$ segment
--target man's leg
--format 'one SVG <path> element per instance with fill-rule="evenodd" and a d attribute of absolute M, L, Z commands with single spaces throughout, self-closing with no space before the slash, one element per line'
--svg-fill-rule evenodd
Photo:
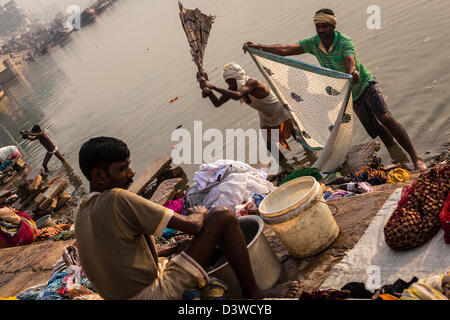
<path fill-rule="evenodd" d="M 62 162 L 63 162 L 64 164 L 65 160 L 62 154 L 58 151 L 57 151 L 54 153 L 57 158 Z"/>
<path fill-rule="evenodd" d="M 48 163 L 52 156 L 52 154 L 48 152 L 47 152 L 44 158 L 43 163 L 44 164 L 42 164 L 45 171 L 46 172 L 50 171 L 49 170 L 48 167 Z"/>
<path fill-rule="evenodd" d="M 423 170 L 427 168 L 425 164 L 415 150 L 411 141 L 404 127 L 392 116 L 390 112 L 387 112 L 378 117 L 378 118 L 383 125 L 397 141 L 406 151 L 410 156 L 416 170 Z"/>
<path fill-rule="evenodd" d="M 209 266 L 216 248 L 216 244 L 220 242 L 221 248 L 225 256 L 236 275 L 240 283 L 245 298 L 260 299 L 266 297 L 293 297 L 298 290 L 298 282 L 296 281 L 268 290 L 260 290 L 257 284 L 253 273 L 246 243 L 235 214 L 230 209 L 223 207 L 218 207 L 213 209 L 206 215 L 202 232 L 197 236 L 194 237 L 186 249 L 185 252 L 204 268 Z"/>
<path fill-rule="evenodd" d="M 276 148 L 278 149 L 273 151 L 273 152 L 277 152 L 278 150 L 278 162 L 282 170 L 289 170 L 293 168 L 289 165 L 287 160 L 279 148 Z M 272 152 L 272 131 L 275 128 L 260 128 L 267 130 L 266 145 L 267 150 L 273 155 L 275 154 L 273 153 Z M 276 129 L 274 130 L 279 130 L 280 129 Z"/>
<path fill-rule="evenodd" d="M 422 170 L 426 169 L 426 166 L 415 150 L 411 141 L 404 127 L 397 121 L 394 118 L 390 112 L 383 94 L 377 82 L 367 88 L 367 101 L 368 105 L 374 114 L 381 123 L 383 127 L 387 129 L 389 132 L 406 152 L 410 155 L 411 159 L 416 170 Z M 389 149 L 390 146 L 386 145 Z"/>

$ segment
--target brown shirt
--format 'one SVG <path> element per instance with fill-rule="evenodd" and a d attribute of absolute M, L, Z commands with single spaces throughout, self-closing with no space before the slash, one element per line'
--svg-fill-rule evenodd
<path fill-rule="evenodd" d="M 84 271 L 100 295 L 106 299 L 126 299 L 139 292 L 154 281 L 157 277 L 157 269 L 158 259 L 153 236 L 161 236 L 173 214 L 173 211 L 156 204 L 124 189 L 117 188 L 100 193 L 94 192 L 83 198 L 76 213 L 75 231 L 80 260 Z"/>

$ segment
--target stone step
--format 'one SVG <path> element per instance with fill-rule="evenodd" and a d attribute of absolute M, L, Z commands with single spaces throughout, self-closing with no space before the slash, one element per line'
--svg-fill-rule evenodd
<path fill-rule="evenodd" d="M 133 192 L 137 194 L 141 194 L 150 183 L 158 177 L 158 175 L 165 171 L 169 168 L 172 161 L 170 157 L 162 157 L 154 160 L 146 169 L 133 183 L 129 188 L 129 191 Z"/>
<path fill-rule="evenodd" d="M 183 187 L 184 183 L 183 179 L 181 178 L 176 178 L 172 179 L 164 180 L 158 187 L 154 193 L 150 200 L 151 201 L 160 205 L 162 205 L 169 200 L 173 200 L 174 197 L 177 191 Z"/>

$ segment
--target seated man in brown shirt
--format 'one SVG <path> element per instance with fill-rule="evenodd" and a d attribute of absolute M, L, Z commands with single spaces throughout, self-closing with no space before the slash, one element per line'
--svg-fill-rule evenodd
<path fill-rule="evenodd" d="M 47 152 L 43 162 L 43 167 L 46 173 L 48 170 L 48 162 L 54 154 L 62 163 L 66 162 L 63 156 L 58 150 L 58 149 L 45 132 L 45 131 L 41 129 L 39 125 L 35 125 L 30 132 L 25 131 L 21 131 L 22 137 L 31 141 L 39 140 L 40 143 L 46 148 Z"/>
<path fill-rule="evenodd" d="M 220 242 L 222 250 L 236 274 L 246 298 L 260 299 L 266 297 L 293 297 L 298 290 L 298 280 L 267 290 L 260 290 L 255 282 L 245 241 L 235 214 L 226 207 L 218 207 L 208 211 L 203 207 L 192 207 L 186 216 L 178 214 L 126 190 L 132 184 L 134 173 L 130 166 L 130 153 L 125 143 L 115 138 L 99 137 L 90 140 L 83 144 L 79 153 L 80 168 L 90 183 L 90 193 L 82 199 L 76 214 L 75 230 L 80 260 L 84 271 L 100 295 L 106 299 L 181 299 L 184 291 L 203 287 L 210 280 L 204 269 L 211 263 L 216 244 Z M 194 236 L 191 240 L 179 242 L 174 245 L 156 248 L 153 236 L 161 236 L 166 227 L 181 231 Z M 180 253 L 169 261 L 166 257 L 174 253 Z"/>

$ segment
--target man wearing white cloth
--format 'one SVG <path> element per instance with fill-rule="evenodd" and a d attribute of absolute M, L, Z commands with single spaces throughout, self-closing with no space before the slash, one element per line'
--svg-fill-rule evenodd
<path fill-rule="evenodd" d="M 260 124 L 260 129 L 267 129 L 267 135 L 266 144 L 267 148 L 271 153 L 271 142 L 272 130 L 279 130 L 279 142 L 286 150 L 291 150 L 286 141 L 291 135 L 295 137 L 295 133 L 291 116 L 268 86 L 264 83 L 256 79 L 247 76 L 244 70 L 236 63 L 232 62 L 227 64 L 223 67 L 223 78 L 228 85 L 228 89 L 220 88 L 207 81 L 204 75 L 199 75 L 200 85 L 203 91 L 203 97 L 208 97 L 215 107 L 219 107 L 231 99 L 235 100 L 239 100 L 257 111 L 259 116 Z M 280 151 L 278 157 L 281 164 L 286 164 L 286 159 Z M 222 95 L 218 98 L 212 91 L 216 91 Z"/>

